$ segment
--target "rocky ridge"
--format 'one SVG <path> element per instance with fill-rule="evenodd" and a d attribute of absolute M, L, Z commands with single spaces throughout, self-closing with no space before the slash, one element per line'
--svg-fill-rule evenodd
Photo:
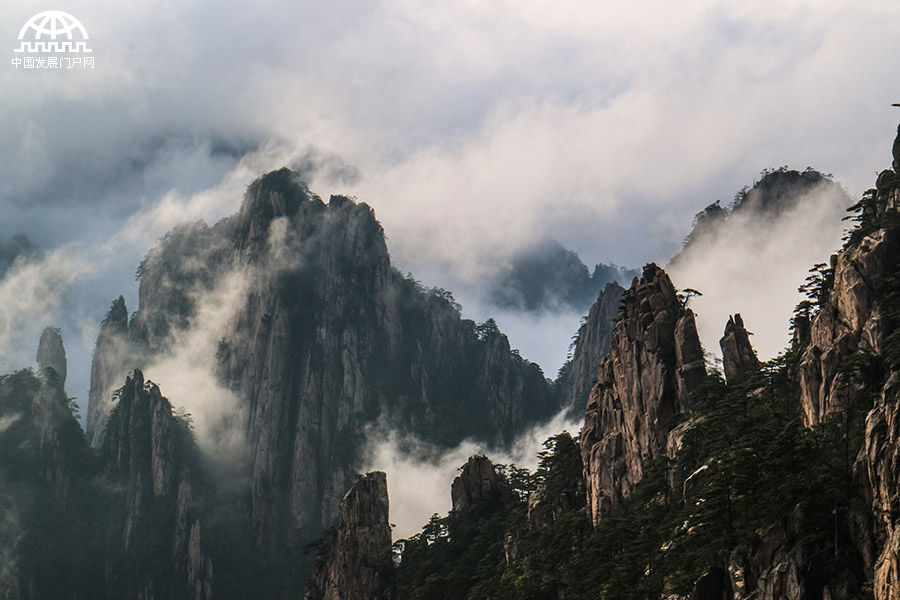
<path fill-rule="evenodd" d="M 90 444 L 95 447 L 100 447 L 106 422 L 113 405 L 113 391 L 119 387 L 126 374 L 128 367 L 127 363 L 133 352 L 128 339 L 128 313 L 124 298 L 120 296 L 112 304 L 102 323 L 93 355 L 86 426 L 86 433 Z M 138 366 L 136 360 L 132 367 Z"/>
<path fill-rule="evenodd" d="M 111 413 L 104 438 L 102 452 L 106 472 L 110 480 L 119 484 L 124 491 L 121 508 L 123 516 L 121 546 L 122 552 L 109 556 L 106 571 L 109 575 L 106 586 L 111 590 L 120 590 L 123 594 L 150 598 L 183 595 L 199 600 L 207 600 L 213 597 L 213 563 L 203 552 L 200 520 L 193 512 L 191 473 L 188 465 L 191 437 L 184 424 L 177 420 L 167 399 L 162 396 L 158 386 L 145 380 L 142 373 L 136 369 L 117 393 L 115 406 Z M 136 577 L 130 565 L 146 561 L 151 564 L 159 561 L 159 556 L 145 556 L 146 541 L 161 538 L 171 553 L 170 564 L 175 565 L 175 572 L 165 569 L 150 573 L 143 579 Z M 127 582 L 116 579 L 123 574 L 128 574 Z"/>
<path fill-rule="evenodd" d="M 824 275 L 825 295 L 822 307 L 811 319 L 809 325 L 809 340 L 803 351 L 799 367 L 802 405 L 805 423 L 810 426 L 823 422 L 828 415 L 842 409 L 856 388 L 846 372 L 841 368 L 845 361 L 855 355 L 882 355 L 886 334 L 885 309 L 881 304 L 878 287 L 893 271 L 900 248 L 900 229 L 879 227 L 865 234 L 859 241 L 831 258 L 831 267 Z M 900 196 L 900 188 L 884 173 L 879 177 L 880 187 L 875 193 L 871 219 L 877 220 L 896 212 Z"/>

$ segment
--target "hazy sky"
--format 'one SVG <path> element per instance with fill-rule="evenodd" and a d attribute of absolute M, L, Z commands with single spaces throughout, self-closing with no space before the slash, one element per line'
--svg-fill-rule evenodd
<path fill-rule="evenodd" d="M 484 316 L 471 290 L 519 248 L 545 236 L 555 237 L 590 264 L 603 260 L 634 267 L 675 254 L 695 212 L 716 199 L 728 200 L 765 167 L 811 165 L 836 177 L 855 198 L 873 182 L 876 171 L 890 164 L 890 146 L 899 116 L 888 105 L 899 100 L 900 6 L 895 2 L 679 2 L 536 2 L 532 0 L 437 3 L 396 1 L 320 2 L 213 2 L 209 0 L 43 3 L 3 0 L 0 9 L 0 157 L 0 239 L 24 232 L 48 252 L 47 259 L 0 282 L 0 372 L 32 363 L 39 329 L 48 324 L 62 325 L 71 360 L 69 394 L 86 398 L 89 358 L 99 319 L 120 292 L 136 310 L 134 271 L 141 257 L 172 224 L 183 218 L 214 220 L 235 211 L 250 179 L 284 164 L 307 171 L 318 194 L 349 193 L 373 205 L 386 230 L 395 264 L 428 283 L 455 290 L 470 314 Z M 18 31 L 32 14 L 48 8 L 64 9 L 82 20 L 90 35 L 97 67 L 90 71 L 17 71 L 10 63 Z M 578 318 L 574 314 L 570 326 L 552 318 L 536 326 L 508 317 L 512 343 L 554 375 Z M 793 286 L 794 270 L 769 281 Z"/>

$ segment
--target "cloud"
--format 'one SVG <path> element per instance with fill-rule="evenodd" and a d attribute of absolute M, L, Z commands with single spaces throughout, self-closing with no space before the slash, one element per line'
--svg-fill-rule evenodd
<path fill-rule="evenodd" d="M 705 350 L 720 356 L 719 340 L 729 315 L 740 312 L 749 331 L 754 333 L 751 342 L 762 360 L 770 359 L 787 347 L 789 340 L 789 324 L 793 309 L 802 297 L 797 290 L 814 264 L 828 261 L 830 255 L 839 249 L 845 225 L 841 220 L 846 213 L 847 197 L 837 185 L 820 184 L 798 199 L 793 208 L 779 216 L 762 216 L 754 211 L 737 211 L 711 235 L 694 241 L 668 269 L 676 287 L 697 289 L 704 295 L 691 299 L 691 306 L 697 314 L 698 330 Z"/>
<path fill-rule="evenodd" d="M 475 303 L 477 285 L 532 240 L 555 237 L 590 264 L 610 261 L 629 266 L 668 259 L 678 249 L 696 210 L 751 180 L 761 168 L 786 164 L 829 171 L 857 197 L 888 162 L 896 115 L 892 113 L 900 15 L 893 3 L 801 2 L 764 6 L 736 5 L 713 1 L 624 3 L 466 2 L 436 5 L 397 0 L 288 3 L 272 0 L 250 4 L 188 0 L 163 6 L 149 0 L 113 4 L 84 0 L 66 8 L 85 23 L 95 50 L 97 69 L 75 73 L 37 73 L 0 67 L 0 240 L 22 232 L 48 250 L 76 251 L 78 280 L 57 279 L 47 301 L 31 283 L 20 293 L 63 329 L 73 363 L 71 389 L 85 391 L 92 344 L 83 342 L 84 323 L 100 320 L 111 299 L 123 292 L 134 309 L 136 264 L 168 226 L 183 219 L 215 220 L 237 209 L 245 185 L 264 171 L 288 165 L 304 169 L 318 194 L 350 193 L 371 204 L 384 225 L 396 264 L 428 284 L 453 290 L 465 308 Z M 27 0 L 0 12 L 0 44 L 12 49 L 20 26 L 45 5 Z M 15 333 L 0 346 L 9 361 L 34 354 L 30 333 Z M 548 353 L 540 342 L 510 340 L 529 356 Z M 562 341 L 578 327 L 575 318 L 556 335 Z M 773 278 L 766 286 L 788 284 Z"/>
<path fill-rule="evenodd" d="M 131 309 L 137 309 L 137 286 L 134 275 L 140 261 L 165 233 L 180 222 L 201 220 L 214 222 L 237 211 L 248 183 L 261 171 L 282 161 L 282 149 L 273 144 L 267 144 L 244 157 L 214 186 L 189 194 L 171 190 L 132 214 L 107 232 L 103 239 L 76 239 L 65 242 L 40 256 L 20 257 L 0 280 L 0 372 L 8 372 L 27 366 L 33 362 L 40 333 L 46 325 L 61 327 L 69 361 L 68 392 L 82 399 L 82 416 L 86 416 L 85 400 L 88 394 L 91 358 L 100 323 L 112 299 L 124 293 Z"/>
<path fill-rule="evenodd" d="M 396 432 L 374 428 L 367 434 L 367 446 L 364 452 L 364 472 L 378 470 L 387 472 L 390 507 L 390 522 L 395 525 L 393 532 L 394 540 L 405 538 L 418 533 L 433 513 L 447 513 L 450 509 L 450 487 L 460 468 L 472 455 L 485 454 L 496 464 L 515 464 L 519 467 L 534 469 L 538 463 L 537 453 L 542 449 L 542 442 L 565 429 L 576 435 L 582 423 L 567 421 L 564 412 L 547 422 L 536 426 L 519 436 L 508 449 L 494 449 L 473 441 L 465 441 L 451 449 L 439 448 Z"/>
<path fill-rule="evenodd" d="M 65 250 L 55 250 L 40 259 L 16 261 L 0 282 L 0 354 L 0 372 L 6 373 L 31 364 L 41 331 L 57 319 L 65 301 L 65 296 L 69 288 L 86 270 L 83 264 Z"/>
<path fill-rule="evenodd" d="M 185 330 L 175 330 L 169 343 L 170 351 L 152 358 L 144 370 L 145 377 L 154 381 L 178 412 L 190 414 L 196 439 L 202 449 L 225 464 L 237 464 L 245 452 L 245 405 L 232 391 L 222 386 L 216 375 L 218 345 L 233 320 L 244 305 L 251 278 L 245 273 L 238 269 L 221 277 L 213 290 L 193 291 L 195 312 Z"/>

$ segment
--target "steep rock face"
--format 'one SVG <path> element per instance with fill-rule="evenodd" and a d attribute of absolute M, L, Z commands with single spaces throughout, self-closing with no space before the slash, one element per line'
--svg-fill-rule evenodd
<path fill-rule="evenodd" d="M 124 299 L 121 295 L 112 304 L 102 324 L 93 355 L 86 430 L 89 443 L 95 447 L 100 447 L 106 422 L 113 405 L 112 392 L 119 387 L 126 373 L 126 363 L 132 351 L 128 343 L 128 313 Z"/>
<path fill-rule="evenodd" d="M 803 507 L 799 504 L 792 513 L 784 517 L 781 522 L 762 533 L 753 543 L 736 548 L 729 559 L 728 572 L 735 600 L 806 600 L 811 598 L 833 600 L 856 598 L 855 591 L 860 588 L 859 574 L 852 569 L 836 569 L 820 557 L 823 551 L 821 545 L 810 542 L 809 524 L 805 522 Z M 845 540 L 853 519 L 844 515 L 835 522 L 842 539 Z"/>
<path fill-rule="evenodd" d="M 174 417 L 171 406 L 155 384 L 144 381 L 143 374 L 136 370 L 117 393 L 115 407 L 111 412 L 103 442 L 102 457 L 107 476 L 122 487 L 121 504 L 111 520 L 120 528 L 120 538 L 115 543 L 122 550 L 107 557 L 107 588 L 114 594 L 151 599 L 177 597 L 207 600 L 213 596 L 213 564 L 202 550 L 200 521 L 193 513 L 191 476 L 188 460 L 190 436 L 185 425 Z"/>
<path fill-rule="evenodd" d="M 40 339 L 36 358 L 40 374 L 46 373 L 48 369 L 52 371 L 59 387 L 64 388 L 67 374 L 67 363 L 65 350 L 62 337 L 58 329 L 47 327 L 42 333 Z"/>
<path fill-rule="evenodd" d="M 64 345 L 59 330 L 49 327 L 42 332 L 38 346 L 37 357 L 41 386 L 33 396 L 28 416 L 38 435 L 36 439 L 39 459 L 44 465 L 43 471 L 46 481 L 50 485 L 57 500 L 65 507 L 69 494 L 74 463 L 82 449 L 73 447 L 78 443 L 71 439 L 64 439 L 72 434 L 64 433 L 60 430 L 71 427 L 68 398 L 64 392 L 64 385 L 67 366 Z"/>
<path fill-rule="evenodd" d="M 894 372 L 884 388 L 881 397 L 867 417 L 866 426 L 865 445 L 861 453 L 861 463 L 864 467 L 872 496 L 873 512 L 883 528 L 885 541 L 875 564 L 874 585 L 875 598 L 882 600 L 900 600 L 900 521 L 900 489 L 897 484 L 900 480 L 900 373 Z"/>
<path fill-rule="evenodd" d="M 473 506 L 483 503 L 487 503 L 501 505 L 509 499 L 512 493 L 507 482 L 503 476 L 498 473 L 493 463 L 485 456 L 473 456 L 468 459 L 461 472 L 453 481 L 451 487 L 452 511 L 464 511 Z"/>
<path fill-rule="evenodd" d="M 832 257 L 833 285 L 821 309 L 811 320 L 809 342 L 803 353 L 799 367 L 802 405 L 805 423 L 809 426 L 822 422 L 827 415 L 841 408 L 855 387 L 840 370 L 841 365 L 854 353 L 882 354 L 885 337 L 885 314 L 880 302 L 877 288 L 893 270 L 900 247 L 900 229 L 882 227 L 871 232 L 860 241 Z M 881 174 L 875 200 L 875 219 L 883 218 L 886 213 L 895 213 L 900 205 L 900 190 L 893 174 Z"/>
<path fill-rule="evenodd" d="M 635 281 L 624 299 L 622 315 L 613 332 L 610 355 L 602 361 L 597 383 L 592 389 L 581 434 L 581 444 L 588 505 L 594 524 L 615 511 L 642 477 L 645 462 L 665 454 L 668 434 L 683 416 L 691 412 L 690 394 L 706 375 L 703 354 L 692 312 L 683 306 L 668 275 L 654 263 L 644 267 L 643 278 Z"/>
<path fill-rule="evenodd" d="M 565 365 L 556 383 L 564 406 L 569 406 L 579 414 L 583 412 L 590 391 L 597 379 L 597 375 L 602 358 L 609 353 L 613 328 L 618 315 L 619 305 L 625 290 L 616 283 L 609 283 L 592 306 L 586 319 L 578 331 L 571 361 Z"/>
<path fill-rule="evenodd" d="M 100 569 L 94 561 L 97 547 L 93 540 L 79 538 L 74 523 L 89 529 L 93 524 L 91 515 L 85 515 L 82 507 L 90 505 L 86 491 L 87 483 L 94 474 L 92 460 L 79 425 L 69 409 L 68 398 L 55 377 L 37 377 L 28 369 L 0 377 L 0 523 L 0 596 L 14 598 L 62 598 L 102 597 L 103 589 L 94 577 Z"/>
<path fill-rule="evenodd" d="M 198 303 L 204 295 L 234 293 L 222 286 L 236 273 L 244 283 L 233 316 L 214 333 L 218 336 L 217 377 L 244 402 L 249 456 L 250 535 L 260 548 L 288 563 L 299 561 L 301 547 L 336 520 L 341 498 L 357 472 L 366 429 L 375 422 L 410 433 L 426 441 L 449 447 L 470 436 L 496 444 L 507 442 L 528 425 L 553 414 L 560 405 L 539 367 L 520 358 L 492 320 L 480 325 L 462 319 L 444 290 L 427 290 L 391 267 L 383 231 L 369 206 L 335 195 L 327 204 L 309 191 L 296 175 L 285 169 L 268 174 L 249 186 L 241 212 L 210 227 L 198 222 L 174 229 L 148 255 L 140 267 L 140 308 L 127 326 L 128 366 L 145 364 L 171 347 L 174 334 L 200 322 Z M 104 387 L 105 371 L 113 372 L 124 363 L 103 349 L 122 336 L 101 336 L 95 358 L 98 394 Z M 120 331 L 126 320 L 113 308 L 107 329 Z"/>
<path fill-rule="evenodd" d="M 727 382 L 732 385 L 742 383 L 753 374 L 759 370 L 760 364 L 749 340 L 749 333 L 745 328 L 740 313 L 730 317 L 726 325 L 723 337 L 720 340 L 720 347 L 722 351 L 725 374 Z"/>
<path fill-rule="evenodd" d="M 390 526 L 388 521 L 389 504 L 385 472 L 372 472 L 358 480 L 342 499 L 340 506 L 340 517 L 335 536 L 328 543 L 321 561 L 309 582 L 305 596 L 306 600 L 383 600 L 389 598 L 388 588 L 393 567 Z"/>

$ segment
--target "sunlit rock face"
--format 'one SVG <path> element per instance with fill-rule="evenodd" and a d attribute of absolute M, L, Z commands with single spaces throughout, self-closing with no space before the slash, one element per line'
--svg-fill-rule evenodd
<path fill-rule="evenodd" d="M 892 275 L 900 250 L 900 229 L 893 227 L 881 227 L 864 236 L 861 240 L 832 257 L 833 285 L 809 325 L 809 339 L 801 358 L 799 373 L 804 420 L 808 427 L 820 423 L 830 414 L 841 409 L 858 387 L 841 369 L 841 365 L 854 354 L 861 353 L 882 354 L 886 335 L 886 312 L 879 290 L 886 278 Z M 900 188 L 894 175 L 885 171 L 879 178 L 873 217 L 877 219 L 896 212 L 900 201 Z"/>
<path fill-rule="evenodd" d="M 602 361 L 597 382 L 591 392 L 581 436 L 581 441 L 588 506 L 594 523 L 615 512 L 642 477 L 645 464 L 650 460 L 665 453 L 668 434 L 691 409 L 690 394 L 705 377 L 705 365 L 692 311 L 684 306 L 667 274 L 655 264 L 648 264 L 640 279 L 636 279 L 624 298 L 621 316 L 613 331 L 610 354 Z"/>

